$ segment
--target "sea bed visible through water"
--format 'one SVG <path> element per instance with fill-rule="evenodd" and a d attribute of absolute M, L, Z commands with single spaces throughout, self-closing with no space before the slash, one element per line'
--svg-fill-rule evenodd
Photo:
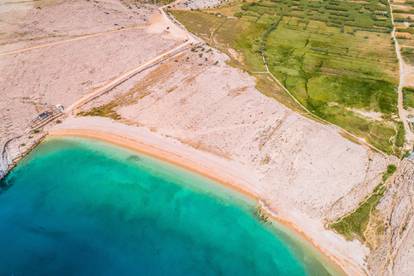
<path fill-rule="evenodd" d="M 267 223 L 258 218 L 254 202 L 210 180 L 167 163 L 101 141 L 79 138 L 50 138 L 41 144 L 1 181 L 0 206 L 0 275 L 327 275 L 335 272 L 309 245 L 279 225 Z"/>

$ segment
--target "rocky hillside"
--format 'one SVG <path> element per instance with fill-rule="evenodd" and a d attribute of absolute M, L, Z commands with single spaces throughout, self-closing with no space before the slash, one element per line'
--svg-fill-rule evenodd
<path fill-rule="evenodd" d="M 412 269 L 414 261 L 414 216 L 414 205 L 413 201 L 414 189 L 414 162 L 410 160 L 404 160 L 401 163 L 394 177 L 390 181 L 388 189 L 380 203 L 375 210 L 367 231 L 372 232 L 368 236 L 368 241 L 372 249 L 368 259 L 369 268 L 373 275 L 413 275 Z"/>

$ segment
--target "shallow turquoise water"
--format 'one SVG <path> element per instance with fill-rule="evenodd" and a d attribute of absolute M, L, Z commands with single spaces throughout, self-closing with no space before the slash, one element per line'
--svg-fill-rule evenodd
<path fill-rule="evenodd" d="M 98 141 L 74 138 L 51 139 L 41 144 L 2 181 L 3 188 L 0 198 L 0 275 L 304 275 L 308 274 L 327 275 L 325 268 L 315 255 L 283 232 L 260 222 L 254 214 L 254 205 L 208 180 L 156 160 Z"/>

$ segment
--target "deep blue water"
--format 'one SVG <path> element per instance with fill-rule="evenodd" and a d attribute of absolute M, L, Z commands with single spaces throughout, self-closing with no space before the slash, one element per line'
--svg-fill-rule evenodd
<path fill-rule="evenodd" d="M 3 188 L 0 194 L 0 275 L 253 275 L 327 275 L 324 265 L 312 253 L 282 231 L 261 222 L 255 215 L 255 205 L 208 180 L 159 161 L 98 141 L 75 138 L 51 139 L 41 144 L 2 181 Z"/>

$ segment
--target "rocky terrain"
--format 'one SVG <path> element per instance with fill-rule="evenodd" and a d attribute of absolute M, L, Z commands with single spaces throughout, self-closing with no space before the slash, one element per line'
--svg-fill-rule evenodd
<path fill-rule="evenodd" d="M 158 21 L 153 22 L 151 17 L 159 15 L 157 7 L 146 5 L 125 5 L 118 1 L 37 1 L 23 5 L 19 2 L 10 2 L 0 9 L 0 84 L 0 92 L 2 96 L 0 103 L 0 144 L 4 154 L 3 158 L 10 161 L 36 143 L 39 132 L 31 128 L 31 123 L 36 116 L 50 107 L 59 104 L 68 107 L 82 96 L 89 93 L 107 81 L 137 66 L 182 42 L 178 37 L 171 38 L 166 26 L 160 25 Z M 8 149 L 3 147 L 9 139 L 14 139 L 13 143 L 7 143 Z M 2 160 L 3 165 L 7 160 Z"/>
<path fill-rule="evenodd" d="M 412 275 L 413 271 L 414 251 L 414 235 L 413 231 L 414 219 L 413 215 L 414 209 L 413 201 L 414 191 L 414 162 L 411 160 L 404 160 L 400 165 L 398 170 L 394 177 L 390 179 L 389 188 L 380 203 L 374 211 L 376 219 L 373 219 L 369 229 L 372 234 L 370 235 L 371 253 L 368 258 L 368 264 L 372 275 Z"/>
<path fill-rule="evenodd" d="M 186 1 L 177 1 L 179 2 L 174 5 L 174 8 L 181 9 L 199 9 L 212 8 L 220 5 L 224 3 L 228 2 L 228 0 L 188 0 Z"/>

